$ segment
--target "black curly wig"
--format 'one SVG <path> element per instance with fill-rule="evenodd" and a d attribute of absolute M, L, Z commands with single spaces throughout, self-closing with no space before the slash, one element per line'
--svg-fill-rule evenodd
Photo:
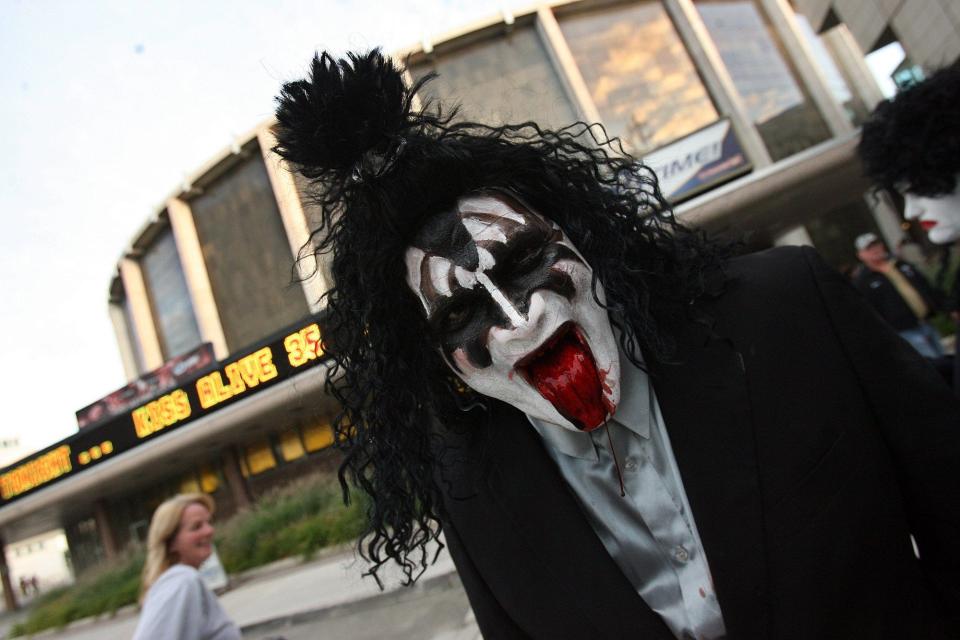
<path fill-rule="evenodd" d="M 533 122 L 495 127 L 461 120 L 433 105 L 414 110 L 414 94 L 429 77 L 408 88 L 394 64 L 376 51 L 336 59 L 325 53 L 314 58 L 309 78 L 285 84 L 278 99 L 276 152 L 313 183 L 312 197 L 321 209 L 321 224 L 311 234 L 318 254 L 332 252 L 333 288 L 326 293 L 325 347 L 336 364 L 326 385 L 343 407 L 334 424 L 338 441 L 347 453 L 339 476 L 347 500 L 353 485 L 369 495 L 368 526 L 359 550 L 372 564 L 372 575 L 389 559 L 400 563 L 408 581 L 414 581 L 428 562 L 427 544 L 439 536 L 444 511 L 440 484 L 443 429 L 482 434 L 489 400 L 464 387 L 445 364 L 429 332 L 421 304 L 406 283 L 404 253 L 426 219 L 449 208 L 463 195 L 491 188 L 511 191 L 534 209 L 558 223 L 593 268 L 595 285 L 602 282 L 612 323 L 619 328 L 622 347 L 632 360 L 671 357 L 670 326 L 696 306 L 690 304 L 709 292 L 726 250 L 678 224 L 660 193 L 653 172 L 621 151 L 616 140 L 607 141 L 600 126 L 578 123 L 559 130 L 544 130 Z"/>
<path fill-rule="evenodd" d="M 928 197 L 940 196 L 954 191 L 960 168 L 960 62 L 940 70 L 924 81 L 904 90 L 892 99 L 881 102 L 864 125 L 858 151 L 864 166 L 865 173 L 876 185 L 892 191 L 898 190 Z"/>

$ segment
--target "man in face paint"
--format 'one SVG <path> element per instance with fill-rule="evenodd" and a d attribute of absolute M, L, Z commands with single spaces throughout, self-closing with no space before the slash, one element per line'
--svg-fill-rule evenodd
<path fill-rule="evenodd" d="M 960 239 L 960 124 L 960 63 L 954 63 L 921 82 L 904 89 L 892 99 L 881 102 L 864 125 L 858 150 L 867 175 L 877 186 L 900 193 L 904 199 L 904 217 L 909 220 L 916 220 L 934 244 L 948 244 Z"/>
<path fill-rule="evenodd" d="M 392 559 L 415 581 L 441 531 L 485 638 L 847 638 L 959 637 L 924 632 L 947 620 L 960 630 L 956 547 L 960 408 L 923 360 L 878 320 L 852 288 L 807 248 L 780 248 L 743 257 L 678 223 L 661 196 L 649 168 L 598 145 L 591 126 L 549 132 L 529 123 L 496 128 L 413 109 L 412 95 L 391 63 L 373 52 L 340 60 L 318 55 L 310 79 L 285 85 L 278 112 L 277 151 L 316 184 L 323 215 L 315 234 L 318 253 L 331 252 L 334 283 L 325 310 L 334 372 L 326 386 L 343 407 L 333 426 L 346 454 L 340 477 L 372 500 L 359 548 L 376 570 Z M 479 394 L 450 383 L 454 373 Z"/>
<path fill-rule="evenodd" d="M 592 270 L 555 223 L 532 211 L 507 192 L 492 191 L 465 196 L 450 210 L 433 217 L 418 233 L 406 254 L 407 281 L 423 305 L 431 331 L 447 364 L 470 387 L 481 394 L 509 403 L 529 415 L 567 429 L 590 431 L 602 425 L 615 411 L 620 395 L 618 354 L 607 313 L 603 306 L 603 290 L 598 286 L 596 300 L 592 294 Z"/>

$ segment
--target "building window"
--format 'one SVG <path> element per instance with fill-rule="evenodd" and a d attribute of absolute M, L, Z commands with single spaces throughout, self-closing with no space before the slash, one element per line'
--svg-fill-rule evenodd
<path fill-rule="evenodd" d="M 696 6 L 744 103 L 749 117 L 761 135 L 773 160 L 779 160 L 828 139 L 830 134 L 822 118 L 795 78 L 772 32 L 758 8 L 751 0 L 698 0 Z"/>
<path fill-rule="evenodd" d="M 310 453 L 324 449 L 332 445 L 334 441 L 334 437 L 332 427 L 327 423 L 323 423 L 302 428 L 303 436 L 303 440 L 306 450 Z"/>
<path fill-rule="evenodd" d="M 577 12 L 558 16 L 561 29 L 610 137 L 618 136 L 628 150 L 636 156 L 666 144 L 717 120 L 718 115 L 667 13 L 658 1 L 591 11 Z"/>
<path fill-rule="evenodd" d="M 446 52 L 437 52 L 431 57 L 411 65 L 410 72 L 416 80 L 434 70 L 440 76 L 429 83 L 421 93 L 421 98 L 440 100 L 446 108 L 462 103 L 461 117 L 489 124 L 518 123 L 531 120 L 545 127 L 560 128 L 576 120 L 575 110 L 567 99 L 559 79 L 550 63 L 539 37 L 531 26 L 518 26 L 506 36 L 498 29 L 495 36 Z"/>
<path fill-rule="evenodd" d="M 256 475 L 265 471 L 276 467 L 277 463 L 271 444 L 268 438 L 264 438 L 245 447 L 245 457 L 249 475 Z"/>
<path fill-rule="evenodd" d="M 190 472 L 182 478 L 179 489 L 179 493 L 200 493 L 200 485 L 195 472 Z"/>
<path fill-rule="evenodd" d="M 800 32 L 805 41 L 809 46 L 816 64 L 822 73 L 832 96 L 836 102 L 843 106 L 844 111 L 849 121 L 855 126 L 860 126 L 869 114 L 864 102 L 851 91 L 850 83 L 835 60 L 835 54 L 831 44 L 831 40 L 839 40 L 833 35 L 846 27 L 842 25 L 837 26 L 822 35 L 817 34 L 805 16 L 797 13 L 796 17 Z"/>
<path fill-rule="evenodd" d="M 220 484 L 220 477 L 217 469 L 210 465 L 205 465 L 200 468 L 199 474 L 200 478 L 200 487 L 203 492 L 210 494 L 215 492 L 218 488 Z"/>
<path fill-rule="evenodd" d="M 289 429 L 281 433 L 279 437 L 281 453 L 284 460 L 288 462 L 299 458 L 305 455 L 305 449 L 298 429 Z"/>
<path fill-rule="evenodd" d="M 157 238 L 145 253 L 140 261 L 163 354 L 165 360 L 181 355 L 195 348 L 202 342 L 172 230 L 168 226 Z"/>
<path fill-rule="evenodd" d="M 266 169 L 259 152 L 232 168 L 190 202 L 210 281 L 228 347 L 233 353 L 301 319 L 309 313 L 302 287 L 292 281 L 293 256 L 282 222 Z"/>

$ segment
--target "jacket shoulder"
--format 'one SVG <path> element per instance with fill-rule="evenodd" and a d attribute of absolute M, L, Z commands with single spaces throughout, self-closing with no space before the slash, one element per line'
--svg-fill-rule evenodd
<path fill-rule="evenodd" d="M 810 247 L 784 246 L 765 250 L 733 258 L 727 263 L 726 272 L 729 281 L 734 288 L 748 287 L 759 293 L 765 291 L 778 291 L 794 289 L 806 282 L 811 284 L 818 275 L 832 274 L 841 277 L 826 264 L 815 250 Z"/>

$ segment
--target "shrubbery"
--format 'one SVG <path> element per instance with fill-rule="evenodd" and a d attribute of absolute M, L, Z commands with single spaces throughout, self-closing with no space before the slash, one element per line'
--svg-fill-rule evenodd
<path fill-rule="evenodd" d="M 216 544 L 221 561 L 227 573 L 236 573 L 286 557 L 297 556 L 309 557 L 321 548 L 357 538 L 362 528 L 364 519 L 364 505 L 355 500 L 349 507 L 344 507 L 338 483 L 330 476 L 314 476 L 297 481 L 261 498 L 253 509 L 239 513 L 217 529 Z"/>
<path fill-rule="evenodd" d="M 11 636 L 30 634 L 52 627 L 62 627 L 75 620 L 108 612 L 112 613 L 123 606 L 136 602 L 139 590 L 140 574 L 145 556 L 142 551 L 138 550 L 113 563 L 85 573 L 73 585 L 56 589 L 41 595 L 31 606 L 31 613 L 25 621 L 12 627 Z"/>
<path fill-rule="evenodd" d="M 241 512 L 226 521 L 216 523 L 216 546 L 222 563 L 227 573 L 236 573 L 280 559 L 293 556 L 308 558 L 321 548 L 356 538 L 363 527 L 364 505 L 356 502 L 344 508 L 337 479 L 327 474 L 318 474 L 295 482 L 263 496 L 253 509 Z M 12 637 L 35 633 L 47 628 L 62 627 L 75 620 L 106 613 L 113 613 L 119 608 L 137 601 L 140 576 L 144 559 L 143 550 L 137 550 L 115 562 L 83 574 L 74 585 L 54 590 L 42 595 L 32 604 L 29 617 L 10 631 Z"/>

